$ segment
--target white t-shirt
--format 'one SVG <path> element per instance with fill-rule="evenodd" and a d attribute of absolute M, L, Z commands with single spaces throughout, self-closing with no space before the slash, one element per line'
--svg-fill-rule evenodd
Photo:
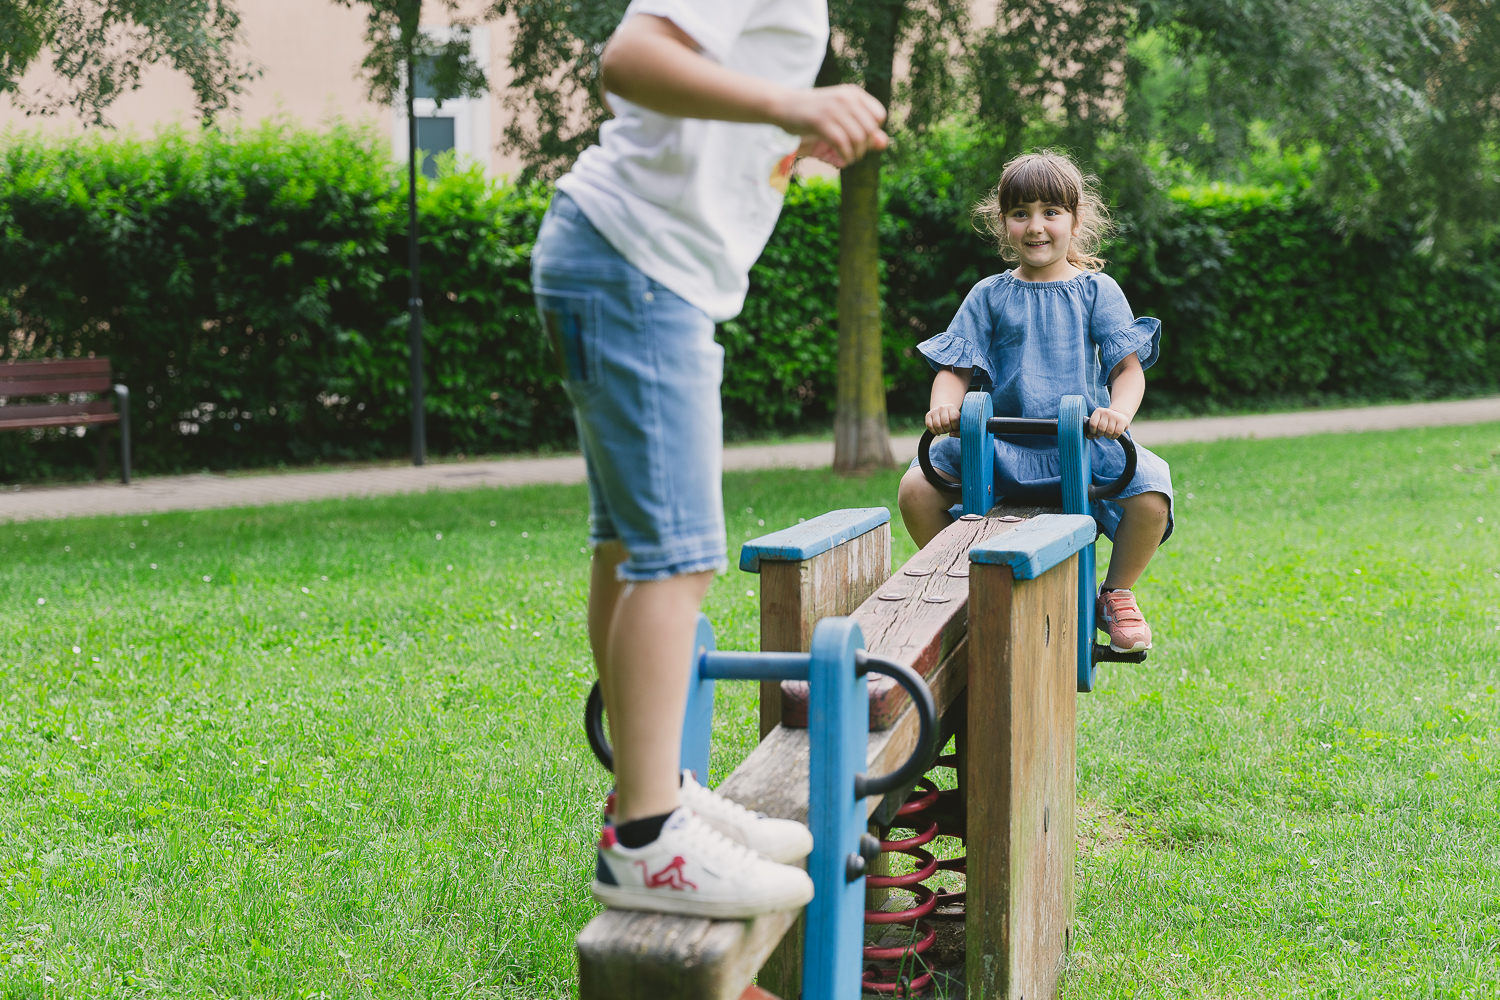
<path fill-rule="evenodd" d="M 610 94 L 606 97 L 616 116 L 602 126 L 599 145 L 588 148 L 556 186 L 572 197 L 603 237 L 632 264 L 718 321 L 733 318 L 742 309 L 750 268 L 765 247 L 779 214 L 799 139 L 776 126 L 681 118 L 659 114 Z M 633 0 L 624 15 L 647 14 L 665 17 L 696 41 L 705 56 L 731 69 L 792 87 L 811 87 L 823 59 L 829 34 L 826 0 Z"/>

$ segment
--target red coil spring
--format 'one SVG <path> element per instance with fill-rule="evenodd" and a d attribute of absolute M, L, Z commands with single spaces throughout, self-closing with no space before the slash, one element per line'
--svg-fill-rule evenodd
<path fill-rule="evenodd" d="M 936 929 L 924 918 L 931 915 L 940 902 L 946 907 L 961 902 L 965 895 L 936 892 L 921 884 L 940 870 L 965 871 L 964 858 L 940 862 L 924 847 L 940 834 L 939 823 L 925 815 L 939 802 L 940 792 L 936 785 L 924 777 L 897 812 L 894 826 L 901 827 L 904 818 L 917 833 L 908 839 L 880 842 L 882 853 L 900 853 L 915 859 L 916 870 L 904 876 L 867 876 L 867 888 L 898 888 L 912 892 L 915 897 L 914 906 L 900 911 L 867 910 L 864 917 L 867 925 L 899 924 L 912 927 L 919 939 L 908 945 L 893 947 L 865 946 L 863 953 L 865 963 L 897 963 L 893 969 L 868 964 L 861 980 L 864 992 L 906 997 L 933 987 L 931 971 L 913 976 L 919 956 L 928 951 L 936 941 Z M 940 758 L 936 766 L 954 766 L 953 758 Z"/>

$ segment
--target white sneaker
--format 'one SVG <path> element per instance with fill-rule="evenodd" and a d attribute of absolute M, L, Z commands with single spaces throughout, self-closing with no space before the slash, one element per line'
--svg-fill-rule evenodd
<path fill-rule="evenodd" d="M 775 862 L 789 864 L 806 858 L 814 847 L 810 830 L 801 822 L 768 817 L 762 813 L 754 812 L 698 784 L 691 771 L 683 770 L 679 802 L 694 812 L 706 823 L 721 834 Z"/>
<path fill-rule="evenodd" d="M 592 892 L 598 901 L 614 909 L 644 910 L 713 919 L 744 919 L 767 913 L 798 909 L 813 899 L 813 882 L 804 870 L 771 861 L 721 835 L 687 809 L 679 808 L 667 819 L 657 840 L 636 850 L 617 843 L 613 826 L 606 826 L 600 840 Z"/>

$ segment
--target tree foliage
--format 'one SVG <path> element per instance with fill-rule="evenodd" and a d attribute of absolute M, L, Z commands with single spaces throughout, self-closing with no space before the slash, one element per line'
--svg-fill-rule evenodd
<path fill-rule="evenodd" d="M 338 0 L 343 6 L 365 10 L 367 54 L 362 62 L 369 98 L 380 105 L 394 106 L 405 92 L 409 66 L 415 64 L 440 103 L 447 99 L 479 95 L 487 90 L 486 68 L 473 59 L 471 45 L 472 21 L 460 15 L 458 0 L 441 0 L 434 5 L 447 10 L 450 28 L 440 34 L 421 31 L 423 0 Z"/>
<path fill-rule="evenodd" d="M 187 76 L 192 86 L 198 115 L 207 120 L 228 109 L 247 81 L 258 75 L 234 49 L 240 41 L 240 15 L 229 0 L 0 0 L 0 91 L 29 114 L 52 114 L 70 106 L 87 123 L 106 125 L 108 107 L 123 94 L 138 88 L 143 70 L 163 61 Z M 59 83 L 31 90 L 22 87 L 22 76 L 45 55 Z"/>
<path fill-rule="evenodd" d="M 528 174 L 548 178 L 562 175 L 585 148 L 597 142 L 599 126 L 610 116 L 602 101 L 599 60 L 605 44 L 620 22 L 629 0 L 598 0 L 584 4 L 569 0 L 494 0 L 491 17 L 514 17 L 515 31 L 509 60 L 513 78 L 502 100 L 511 117 L 504 131 L 505 148 L 522 154 Z"/>

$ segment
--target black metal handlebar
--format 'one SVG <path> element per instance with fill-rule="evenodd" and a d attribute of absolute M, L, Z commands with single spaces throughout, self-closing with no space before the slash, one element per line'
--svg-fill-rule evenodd
<path fill-rule="evenodd" d="M 953 497 L 962 497 L 962 487 L 961 482 L 947 480 L 937 473 L 930 460 L 930 447 L 935 435 L 929 430 L 925 430 L 919 442 L 918 455 L 919 464 L 927 481 L 942 494 Z"/>
<path fill-rule="evenodd" d="M 603 719 L 604 713 L 604 705 L 600 683 L 596 681 L 592 687 L 586 703 L 585 714 L 585 726 L 589 745 L 595 756 L 607 771 L 613 772 L 614 755 L 606 733 Z"/>
<path fill-rule="evenodd" d="M 1134 480 L 1138 461 L 1136 449 L 1128 432 L 1124 432 L 1118 440 L 1125 453 L 1125 466 L 1121 475 L 1111 483 L 1101 487 L 1090 484 L 1088 488 L 1089 502 L 1114 498 Z M 992 435 L 1037 435 L 1056 436 L 1058 432 L 1058 420 L 1030 418 L 990 418 L 986 427 Z M 930 460 L 930 448 L 935 436 L 930 430 L 924 432 L 919 442 L 918 455 L 919 464 L 927 481 L 942 494 L 955 497 L 962 497 L 962 482 L 949 481 L 937 473 Z"/>
<path fill-rule="evenodd" d="M 855 777 L 855 797 L 861 798 L 871 795 L 881 795 L 908 786 L 923 774 L 939 749 L 936 744 L 938 738 L 937 711 L 931 691 L 923 679 L 911 667 L 871 655 L 859 649 L 855 654 L 856 669 L 861 673 L 873 672 L 892 677 L 907 691 L 918 711 L 920 728 L 917 744 L 908 758 L 897 770 L 885 775 L 870 777 L 858 772 Z"/>
<path fill-rule="evenodd" d="M 917 744 L 909 758 L 895 772 L 871 778 L 862 773 L 855 775 L 855 797 L 883 794 L 906 786 L 922 775 L 937 751 L 936 741 L 938 736 L 937 713 L 932 693 L 923 679 L 910 667 L 868 654 L 861 649 L 855 652 L 856 671 L 860 674 L 873 672 L 892 677 L 907 691 L 918 711 L 920 728 Z M 585 708 L 585 728 L 591 750 L 606 770 L 613 772 L 614 755 L 604 727 L 604 704 L 600 684 L 596 681 L 591 689 Z"/>

